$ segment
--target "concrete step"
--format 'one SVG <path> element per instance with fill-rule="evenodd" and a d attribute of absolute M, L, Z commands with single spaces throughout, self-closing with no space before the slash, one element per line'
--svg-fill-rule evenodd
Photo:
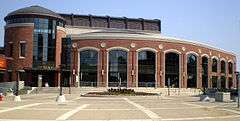
<path fill-rule="evenodd" d="M 181 89 L 177 88 L 169 88 L 171 89 L 165 88 L 145 88 L 139 87 L 137 88 L 129 88 L 127 89 L 132 89 L 137 92 L 157 93 L 163 95 L 168 95 L 170 92 L 170 95 L 174 96 L 181 95 L 189 95 L 187 96 L 193 95 L 197 95 L 201 94 L 201 90 L 200 89 L 184 88 Z M 101 87 L 71 87 L 71 94 L 85 94 L 91 92 L 99 92 L 108 91 L 106 90 L 111 88 Z M 60 89 L 59 87 L 40 87 L 42 88 L 38 88 L 35 92 L 40 93 L 59 93 Z M 63 93 L 68 94 L 69 92 L 69 87 L 63 87 Z M 34 91 L 33 92 L 34 94 Z"/>

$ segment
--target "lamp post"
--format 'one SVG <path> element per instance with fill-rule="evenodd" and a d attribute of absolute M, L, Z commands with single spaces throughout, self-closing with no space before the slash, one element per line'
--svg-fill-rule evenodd
<path fill-rule="evenodd" d="M 20 74 L 18 73 L 22 72 L 22 73 L 26 71 L 22 70 L 18 70 L 16 74 L 17 74 L 16 87 L 16 91 L 14 99 L 15 103 L 16 102 L 22 101 L 21 100 L 19 93 L 19 88 Z"/>
<path fill-rule="evenodd" d="M 237 85 L 235 86 L 237 86 L 238 98 L 238 102 L 237 106 L 239 109 L 240 105 L 240 94 L 239 83 L 240 85 L 239 80 L 239 72 L 235 72 L 236 76 Z"/>
<path fill-rule="evenodd" d="M 64 95 L 63 94 L 63 88 L 62 87 L 63 83 L 61 78 L 60 83 L 60 88 L 59 97 L 58 95 L 56 100 L 59 104 L 60 103 L 66 102 L 66 99 Z M 61 65 L 59 65 L 59 71 L 61 74 Z"/>

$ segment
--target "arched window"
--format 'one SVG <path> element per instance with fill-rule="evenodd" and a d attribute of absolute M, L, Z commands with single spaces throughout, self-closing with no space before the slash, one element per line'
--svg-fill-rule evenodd
<path fill-rule="evenodd" d="M 80 51 L 80 70 L 79 74 L 80 78 L 79 77 L 80 81 L 80 86 L 97 86 L 97 73 L 98 57 L 98 51 L 94 50 L 82 50 L 84 51 Z"/>
<path fill-rule="evenodd" d="M 202 56 L 202 87 L 208 87 L 208 58 L 204 56 L 203 58 Z"/>
<path fill-rule="evenodd" d="M 229 74 L 233 74 L 233 66 L 232 62 L 228 62 L 228 70 Z"/>
<path fill-rule="evenodd" d="M 155 87 L 155 75 L 156 69 L 155 71 L 156 64 L 156 60 L 155 53 L 151 51 L 147 51 L 143 50 L 138 53 L 138 86 L 141 87 Z"/>
<path fill-rule="evenodd" d="M 217 59 L 213 58 L 212 61 L 212 72 L 217 72 L 218 68 L 218 65 L 217 67 L 218 63 Z"/>
<path fill-rule="evenodd" d="M 187 58 L 187 78 L 188 76 L 187 87 L 190 88 L 196 88 L 197 86 L 197 59 L 196 55 L 192 54 L 189 54 Z"/>
<path fill-rule="evenodd" d="M 222 60 L 221 63 L 221 73 L 226 73 L 226 64 L 224 60 Z"/>
<path fill-rule="evenodd" d="M 118 50 L 111 50 L 109 53 L 109 60 L 108 65 L 109 63 L 108 74 L 108 86 L 111 87 L 127 87 L 127 56 L 127 51 L 116 49 Z"/>
<path fill-rule="evenodd" d="M 179 54 L 171 52 L 167 53 L 165 55 L 165 86 L 168 86 L 178 88 L 179 86 Z"/>

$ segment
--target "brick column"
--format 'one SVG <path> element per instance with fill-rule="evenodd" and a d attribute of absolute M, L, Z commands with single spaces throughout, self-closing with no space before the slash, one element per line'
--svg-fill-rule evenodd
<path fill-rule="evenodd" d="M 156 87 L 162 87 L 161 84 L 161 62 L 162 64 L 161 59 L 161 51 L 159 51 L 155 54 L 157 54 L 157 66 L 156 64 L 157 68 L 157 71 L 156 69 L 157 73 L 157 82 L 156 80 L 157 84 L 156 82 Z"/>
<path fill-rule="evenodd" d="M 136 56 L 137 53 L 136 50 L 133 50 L 132 53 L 132 67 L 131 71 L 132 81 L 132 87 L 136 87 L 136 83 L 137 83 L 136 79 L 137 73 L 135 72 L 137 72 L 136 68 L 137 64 L 136 66 L 137 62 L 135 61 L 137 61 L 136 58 L 137 54 Z"/>
<path fill-rule="evenodd" d="M 165 64 L 164 56 L 165 56 L 163 51 L 160 51 L 159 56 L 160 62 L 159 60 L 160 70 L 159 74 L 160 76 L 160 86 L 162 89 L 165 85 L 164 79 L 165 80 L 164 78 L 166 77 L 164 75 L 165 71 L 164 62 Z"/>
<path fill-rule="evenodd" d="M 161 58 L 160 56 L 161 64 L 160 62 L 161 66 L 160 64 L 161 71 L 161 74 L 160 87 L 164 87 L 165 85 L 165 56 L 164 52 L 161 52 Z"/>
<path fill-rule="evenodd" d="M 182 53 L 181 57 L 182 55 L 182 65 L 181 66 L 183 70 L 183 74 L 182 75 L 183 77 L 182 88 L 187 88 L 187 57 L 185 53 Z"/>
<path fill-rule="evenodd" d="M 135 79 L 135 74 L 136 76 L 135 71 L 135 57 L 136 59 L 135 55 L 135 51 L 134 50 L 130 50 L 132 51 L 129 51 L 128 56 L 128 87 L 135 87 L 136 86 L 135 82 L 136 84 Z"/>
<path fill-rule="evenodd" d="M 100 74 L 99 82 L 99 86 L 102 87 L 107 87 L 107 53 L 105 48 L 102 48 L 100 51 L 100 57 L 99 58 L 100 62 L 99 60 L 100 66 L 99 74 L 100 72 L 99 76 Z"/>
<path fill-rule="evenodd" d="M 202 88 L 202 58 L 203 57 L 199 56 L 197 58 L 197 88 Z"/>

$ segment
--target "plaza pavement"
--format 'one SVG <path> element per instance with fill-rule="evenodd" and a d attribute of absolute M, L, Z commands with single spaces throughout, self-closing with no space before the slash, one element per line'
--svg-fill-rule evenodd
<path fill-rule="evenodd" d="M 168 97 L 156 96 L 113 96 L 91 97 L 81 97 L 76 94 L 68 95 L 70 94 L 65 94 L 67 101 L 66 103 L 56 103 L 55 100 L 58 94 L 32 94 L 30 95 L 22 95 L 22 102 L 14 102 L 10 100 L 0 102 L 0 121 L 61 121 L 65 120 L 70 121 L 83 121 L 87 120 L 104 121 L 170 121 L 240 121 L 240 110 L 236 108 L 236 103 L 201 102 L 199 101 L 199 97 L 183 96 L 172 96 Z"/>

